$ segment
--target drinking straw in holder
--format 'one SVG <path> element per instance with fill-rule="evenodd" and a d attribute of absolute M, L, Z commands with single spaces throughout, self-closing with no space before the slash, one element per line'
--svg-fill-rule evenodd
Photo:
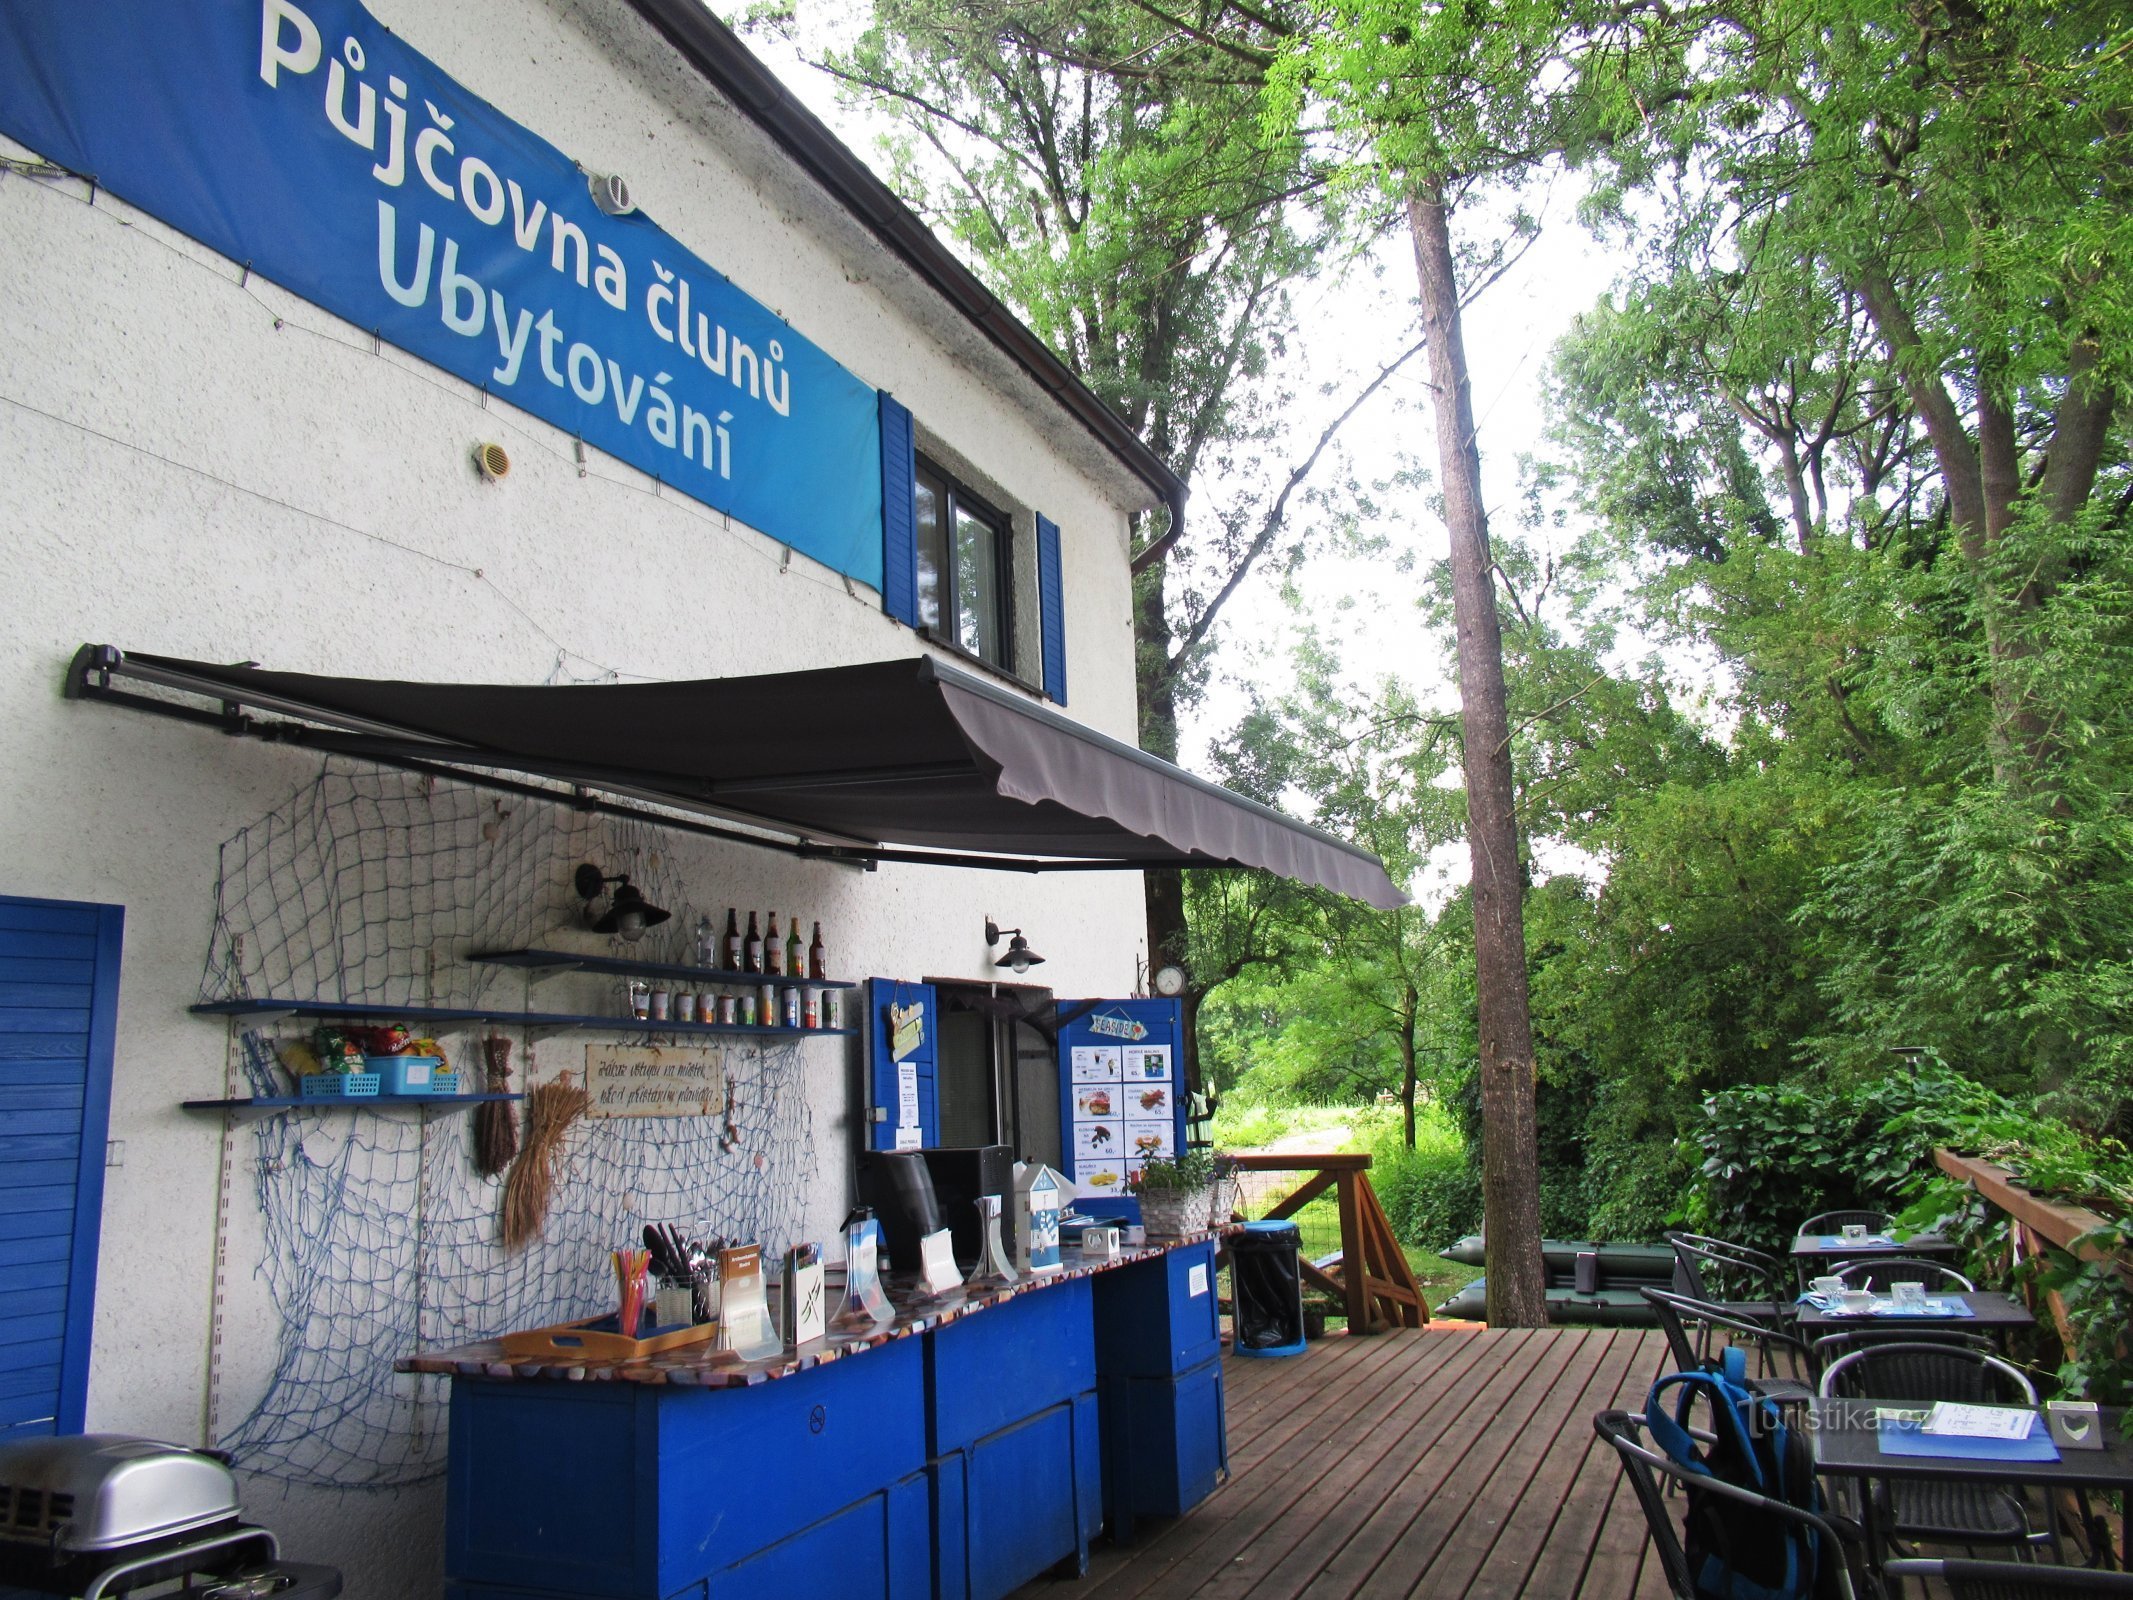
<path fill-rule="evenodd" d="M 611 1252 L 619 1290 L 618 1331 L 630 1338 L 638 1337 L 644 1303 L 650 1251 L 641 1249 L 619 1249 Z"/>

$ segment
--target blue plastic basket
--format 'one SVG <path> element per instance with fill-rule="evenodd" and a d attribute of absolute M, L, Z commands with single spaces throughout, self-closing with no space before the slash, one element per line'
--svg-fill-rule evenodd
<path fill-rule="evenodd" d="M 301 1097 L 307 1099 L 346 1099 L 375 1097 L 379 1092 L 380 1075 L 373 1073 L 337 1073 L 319 1072 L 305 1075 L 299 1080 Z"/>
<path fill-rule="evenodd" d="M 366 1064 L 378 1078 L 380 1093 L 387 1095 L 426 1095 L 456 1092 L 456 1076 L 439 1073 L 443 1062 L 439 1056 L 398 1055 L 380 1056 L 366 1056 Z M 439 1082 L 440 1076 L 450 1080 L 450 1087 L 445 1087 Z"/>

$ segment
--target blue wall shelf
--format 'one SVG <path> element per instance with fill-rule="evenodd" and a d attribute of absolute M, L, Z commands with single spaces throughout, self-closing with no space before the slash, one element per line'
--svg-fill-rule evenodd
<path fill-rule="evenodd" d="M 387 1095 L 348 1097 L 318 1097 L 286 1096 L 187 1100 L 180 1103 L 184 1110 L 232 1113 L 240 1117 L 269 1114 L 287 1110 L 351 1111 L 407 1107 L 456 1112 L 487 1102 L 516 1102 L 525 1098 L 521 1093 L 485 1094 Z"/>
<path fill-rule="evenodd" d="M 417 1021 L 444 1024 L 495 1024 L 555 1032 L 582 1031 L 690 1036 L 719 1035 L 765 1038 L 799 1038 L 850 1035 L 853 1028 L 815 1028 L 650 1020 L 626 1016 L 535 1012 L 502 1008 L 431 1007 L 316 1000 L 250 998 L 198 1003 L 188 1009 L 195 1015 L 238 1017 L 263 1022 L 290 1018 Z M 686 969 L 702 976 L 706 969 Z"/>

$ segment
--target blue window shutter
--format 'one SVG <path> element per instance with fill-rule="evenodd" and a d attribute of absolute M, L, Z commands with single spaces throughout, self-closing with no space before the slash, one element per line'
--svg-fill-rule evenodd
<path fill-rule="evenodd" d="M 908 626 L 917 627 L 915 492 L 915 436 L 911 412 L 884 391 L 879 396 L 883 518 L 883 605 L 890 615 Z"/>
<path fill-rule="evenodd" d="M 1062 706 L 1067 703 L 1066 669 L 1059 527 L 1040 513 L 1036 518 L 1043 686 L 1046 698 Z"/>
<path fill-rule="evenodd" d="M 82 1431 L 88 1377 L 123 912 L 114 907 L 0 897 L 0 1439 Z"/>

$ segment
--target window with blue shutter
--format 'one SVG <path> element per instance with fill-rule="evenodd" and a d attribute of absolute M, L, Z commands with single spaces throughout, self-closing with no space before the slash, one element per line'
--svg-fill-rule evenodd
<path fill-rule="evenodd" d="M 1050 519 L 1017 507 L 997 489 L 970 482 L 980 476 L 973 468 L 952 468 L 920 450 L 919 430 L 909 409 L 886 393 L 878 395 L 883 489 L 883 610 L 938 645 L 995 670 L 1063 705 L 1066 701 L 1064 614 L 1059 527 Z"/>
<path fill-rule="evenodd" d="M 0 1440 L 83 1430 L 100 1221 L 123 913 L 118 907 L 0 897 Z"/>

